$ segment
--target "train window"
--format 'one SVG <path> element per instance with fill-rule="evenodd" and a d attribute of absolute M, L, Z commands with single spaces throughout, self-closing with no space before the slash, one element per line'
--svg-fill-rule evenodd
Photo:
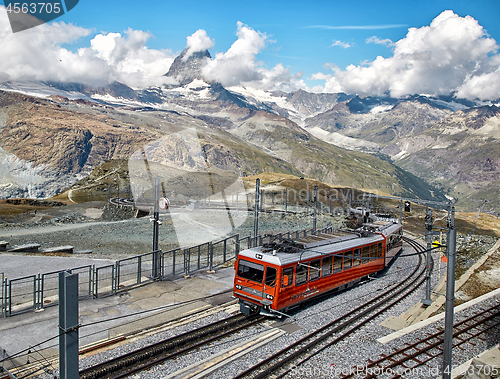
<path fill-rule="evenodd" d="M 370 256 L 373 258 L 376 258 L 378 255 L 377 245 L 375 244 L 371 246 L 371 252 Z"/>
<path fill-rule="evenodd" d="M 352 267 L 352 260 L 353 252 L 351 251 L 347 251 L 346 253 L 345 251 L 344 264 L 344 270 L 348 269 Z"/>
<path fill-rule="evenodd" d="M 357 248 L 359 249 L 354 249 L 354 253 L 353 266 L 354 267 L 360 264 L 361 262 L 361 249 Z"/>
<path fill-rule="evenodd" d="M 293 284 L 293 267 L 288 268 L 284 269 L 283 268 L 283 273 L 281 286 L 283 287 L 287 287 Z"/>
<path fill-rule="evenodd" d="M 332 257 L 330 256 L 323 258 L 322 263 L 322 277 L 325 277 L 331 274 L 332 270 Z"/>
<path fill-rule="evenodd" d="M 382 257 L 382 251 L 383 253 L 382 247 L 382 243 L 379 243 L 378 246 L 378 255 L 376 256 L 381 257 Z"/>
<path fill-rule="evenodd" d="M 321 260 L 319 259 L 317 260 L 315 260 L 310 263 L 309 274 L 309 280 L 312 281 L 317 279 L 320 277 L 321 269 Z"/>
<path fill-rule="evenodd" d="M 268 266 L 266 269 L 265 285 L 272 287 L 274 287 L 276 283 L 276 277 L 277 272 L 276 268 Z"/>
<path fill-rule="evenodd" d="M 369 261 L 370 252 L 370 248 L 369 246 L 365 246 L 364 248 L 363 246 L 362 254 L 363 260 L 362 258 L 362 263 L 368 263 Z"/>
<path fill-rule="evenodd" d="M 264 266 L 262 265 L 240 259 L 238 266 L 238 270 L 237 275 L 241 278 L 254 281 L 260 283 L 262 283 L 264 275 Z"/>
<path fill-rule="evenodd" d="M 307 267 L 300 264 L 297 265 L 296 274 L 296 281 L 295 279 L 296 286 L 300 285 L 307 282 L 307 275 L 308 269 Z"/>
<path fill-rule="evenodd" d="M 333 273 L 337 273 L 342 271 L 342 267 L 343 257 L 342 255 L 336 255 L 334 256 Z M 350 263 L 350 261 L 348 262 Z M 350 264 L 349 265 L 350 268 Z"/>

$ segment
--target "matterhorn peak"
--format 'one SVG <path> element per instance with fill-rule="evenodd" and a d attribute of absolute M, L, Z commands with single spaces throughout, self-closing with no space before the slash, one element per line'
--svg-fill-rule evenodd
<path fill-rule="evenodd" d="M 165 76 L 173 78 L 178 81 L 179 85 L 183 86 L 192 82 L 193 80 L 198 79 L 207 82 L 202 73 L 202 69 L 208 60 L 212 59 L 208 50 L 192 52 L 188 53 L 189 48 L 185 48 L 179 56 L 176 57 L 169 70 L 165 75 Z"/>

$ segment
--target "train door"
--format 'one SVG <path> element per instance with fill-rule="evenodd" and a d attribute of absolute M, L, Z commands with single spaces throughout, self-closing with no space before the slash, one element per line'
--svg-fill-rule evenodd
<path fill-rule="evenodd" d="M 275 296 L 277 277 L 277 268 L 272 266 L 266 266 L 265 270 L 265 274 L 263 290 L 263 298 L 264 298 L 272 302 L 274 300 Z"/>

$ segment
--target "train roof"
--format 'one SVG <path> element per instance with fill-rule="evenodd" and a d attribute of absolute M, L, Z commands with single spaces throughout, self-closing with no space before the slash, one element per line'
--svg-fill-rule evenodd
<path fill-rule="evenodd" d="M 375 221 L 371 223 L 367 223 L 363 224 L 360 230 L 374 233 L 378 233 L 386 236 L 390 235 L 394 233 L 402 227 L 401 223 L 396 222 L 379 220 L 380 221 Z"/>
<path fill-rule="evenodd" d="M 255 259 L 259 259 L 265 262 L 281 266 L 297 262 L 333 254 L 347 250 L 353 249 L 363 245 L 376 243 L 384 241 L 384 237 L 378 234 L 363 232 L 364 233 L 336 232 L 303 237 L 295 240 L 284 240 L 277 243 L 273 243 L 244 250 L 239 253 L 239 257 L 247 257 Z"/>

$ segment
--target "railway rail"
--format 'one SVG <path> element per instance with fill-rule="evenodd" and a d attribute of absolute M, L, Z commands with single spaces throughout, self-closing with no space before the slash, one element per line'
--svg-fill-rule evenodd
<path fill-rule="evenodd" d="M 266 319 L 264 316 L 246 317 L 241 314 L 239 314 L 180 335 L 134 351 L 80 371 L 80 379 L 115 378 L 123 378 L 135 373 L 145 370 L 189 351 L 203 346 L 221 338 L 225 337 L 258 323 Z"/>
<path fill-rule="evenodd" d="M 412 292 L 416 290 L 424 283 L 426 270 L 422 257 L 419 255 L 419 264 L 407 278 L 391 289 L 374 298 L 355 309 L 345 314 L 317 330 L 312 332 L 294 343 L 284 348 L 262 361 L 238 374 L 235 378 L 280 378 L 285 376 L 298 366 L 304 363 L 327 348 L 341 341 L 362 326 L 366 324 L 402 300 Z M 426 249 L 417 242 L 408 238 L 403 239 L 418 252 L 422 252 Z"/>
<path fill-rule="evenodd" d="M 369 361 L 366 365 L 359 365 L 350 369 L 349 374 L 342 377 L 341 379 L 345 379 L 354 377 L 370 379 L 384 375 L 389 379 L 404 378 L 405 374 L 414 376 L 420 373 L 431 372 L 425 368 L 426 365 L 443 354 L 444 332 L 442 329 L 437 332 L 430 334 L 419 340 L 389 354 L 382 356 L 378 359 Z M 473 343 L 472 340 L 484 334 L 493 329 L 497 329 L 500 325 L 500 304 L 482 310 L 480 313 L 474 315 L 454 324 L 454 330 L 453 337 L 454 339 L 453 348 L 461 347 L 467 343 Z M 434 366 L 439 366 L 441 361 Z"/>

